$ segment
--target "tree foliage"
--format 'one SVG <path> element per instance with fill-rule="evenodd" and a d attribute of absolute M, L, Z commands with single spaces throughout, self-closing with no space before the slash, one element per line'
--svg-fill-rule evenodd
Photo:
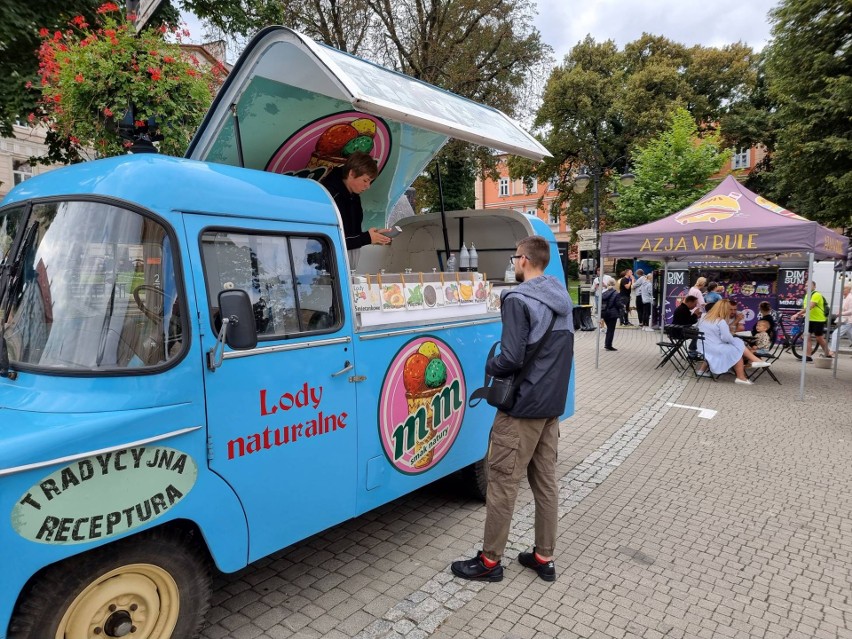
<path fill-rule="evenodd" d="M 120 124 L 127 114 L 127 134 L 140 133 L 155 136 L 157 127 L 164 137 L 159 148 L 167 154 L 181 155 L 210 104 L 217 77 L 217 69 L 203 70 L 197 60 L 184 58 L 178 43 L 168 43 L 163 38 L 167 28 L 147 29 L 137 36 L 132 23 L 126 20 L 115 4 L 107 2 L 97 9 L 97 17 L 91 25 L 83 15 L 74 16 L 66 29 L 52 32 L 45 28 L 40 31 L 42 42 L 39 51 L 41 96 L 35 113 L 30 116 L 31 123 L 37 119 L 48 127 L 49 161 L 74 162 L 84 158 L 86 148 L 92 148 L 101 156 L 123 154 L 131 143 L 121 137 Z M 152 117 L 157 123 L 155 128 L 151 123 Z"/>
<path fill-rule="evenodd" d="M 784 0 L 771 14 L 773 25 L 773 40 L 767 50 L 767 73 L 769 92 L 778 105 L 773 118 L 777 134 L 769 183 L 772 198 L 804 217 L 830 225 L 852 227 L 852 54 L 852 5 L 846 0 Z"/>
<path fill-rule="evenodd" d="M 0 4 L 0 77 L 3 83 L 3 89 L 0 93 L 0 135 L 11 136 L 13 121 L 34 110 L 38 95 L 26 89 L 26 82 L 35 82 L 37 78 L 38 64 L 36 53 L 40 45 L 39 28 L 47 28 L 50 32 L 66 28 L 69 20 L 76 15 L 81 15 L 90 21 L 96 15 L 95 11 L 101 0 L 40 0 L 36 2 L 29 0 L 3 0 Z"/>
<path fill-rule="evenodd" d="M 756 81 L 755 58 L 750 48 L 740 43 L 717 48 L 699 46 L 687 47 L 661 36 L 645 34 L 620 51 L 613 41 L 598 42 L 589 36 L 574 47 L 549 77 L 535 122 L 541 132 L 541 141 L 554 156 L 536 167 L 517 160 L 511 161 L 512 177 L 517 178 L 533 170 L 539 181 L 556 177 L 559 194 L 555 205 L 571 204 L 565 213 L 572 230 L 589 225 L 581 208 L 590 206 L 590 195 L 572 196 L 573 177 L 581 167 L 596 167 L 606 176 L 629 168 L 633 148 L 649 140 L 665 128 L 673 107 L 682 106 L 706 128 L 713 128 L 734 107 L 749 97 Z"/>
<path fill-rule="evenodd" d="M 195 13 L 223 31 L 246 35 L 268 24 L 282 24 L 302 32 L 316 40 L 503 111 L 515 118 L 522 118 L 531 112 L 551 51 L 532 24 L 535 5 L 532 0 L 343 0 L 187 0 L 185 4 Z M 444 189 L 461 194 L 472 192 L 471 165 L 493 166 L 493 156 L 484 149 L 473 149 L 468 145 L 453 145 L 441 153 L 447 164 L 442 174 Z M 438 208 L 437 190 L 420 180 L 418 204 L 434 210 Z M 456 203 L 472 202 L 467 194 L 450 200 Z M 435 179 L 433 167 L 427 181 Z M 453 184 L 457 179 L 471 184 Z"/>
<path fill-rule="evenodd" d="M 720 150 L 720 135 L 717 131 L 701 134 L 692 115 L 684 107 L 679 107 L 671 114 L 668 129 L 638 148 L 633 156 L 635 181 L 633 185 L 624 189 L 617 201 L 613 218 L 617 228 L 638 226 L 667 216 L 687 206 L 711 189 L 710 176 L 719 171 L 730 157 L 730 150 Z"/>

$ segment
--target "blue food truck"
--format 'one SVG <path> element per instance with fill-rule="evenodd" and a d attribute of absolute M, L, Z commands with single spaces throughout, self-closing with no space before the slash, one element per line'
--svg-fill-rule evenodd
<path fill-rule="evenodd" d="M 547 152 L 538 142 L 499 112 L 316 43 L 279 26 L 260 33 L 244 52 L 183 159 L 143 153 L 79 164 L 40 175 L 16 187 L 0 205 L 0 508 L 5 514 L 0 525 L 0 638 L 191 637 L 197 634 L 208 606 L 211 570 L 230 571 L 462 469 L 480 480 L 493 408 L 468 408 L 467 397 L 482 380 L 485 355 L 500 335 L 499 294 L 506 265 L 518 239 L 538 233 L 552 242 L 551 274 L 563 278 L 555 241 L 546 223 L 513 211 L 463 211 L 403 217 L 391 246 L 364 247 L 356 262 L 345 250 L 339 211 L 318 179 L 356 148 L 376 157 L 381 173 L 363 199 L 366 226 L 384 226 L 393 206 L 450 136 L 539 160 Z M 447 272 L 447 250 L 473 241 L 479 252 L 478 272 Z M 573 384 L 566 414 L 573 413 Z"/>

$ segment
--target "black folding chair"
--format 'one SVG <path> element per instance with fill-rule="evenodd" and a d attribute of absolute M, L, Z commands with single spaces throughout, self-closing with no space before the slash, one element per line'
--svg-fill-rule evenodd
<path fill-rule="evenodd" d="M 779 359 L 780 355 L 791 347 L 791 342 L 782 325 L 779 321 L 778 326 L 780 327 L 781 337 L 774 342 L 770 351 L 766 354 L 762 354 L 758 355 L 762 360 L 770 363 Z M 751 369 L 753 368 L 747 367 L 747 378 L 755 382 L 765 371 L 776 383 L 781 384 L 780 380 L 775 376 L 770 367 Z"/>
<path fill-rule="evenodd" d="M 684 349 L 685 339 L 683 335 L 683 330 L 685 327 L 678 325 L 671 325 L 664 328 L 664 332 L 669 339 L 666 341 L 657 342 L 658 347 L 661 349 L 662 359 L 655 368 L 660 368 L 669 362 L 681 373 L 685 371 L 688 366 L 688 356 Z"/>
<path fill-rule="evenodd" d="M 686 361 L 689 368 L 682 371 L 681 376 L 685 374 L 686 370 L 691 370 L 697 380 L 707 376 L 715 381 L 720 377 L 712 373 L 708 365 L 705 374 L 700 371 L 701 366 L 705 363 L 704 334 L 694 326 L 683 327 L 682 333 L 684 338 L 684 343 L 696 340 L 698 347 L 698 352 L 686 352 Z"/>

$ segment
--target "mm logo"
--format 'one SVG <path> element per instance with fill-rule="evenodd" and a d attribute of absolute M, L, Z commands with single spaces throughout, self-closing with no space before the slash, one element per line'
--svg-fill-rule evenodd
<path fill-rule="evenodd" d="M 386 457 L 398 471 L 408 474 L 421 473 L 435 466 L 451 448 L 458 434 L 464 417 L 466 389 L 462 367 L 456 355 L 446 343 L 435 337 L 420 337 L 406 343 L 394 357 L 386 373 L 379 400 L 379 424 L 380 438 Z"/>

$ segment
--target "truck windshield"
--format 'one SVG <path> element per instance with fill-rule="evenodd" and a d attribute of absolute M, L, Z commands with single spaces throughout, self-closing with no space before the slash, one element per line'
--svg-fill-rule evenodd
<path fill-rule="evenodd" d="M 99 202 L 71 201 L 34 204 L 22 230 L 21 209 L 12 209 L 0 219 L 0 247 L 7 255 L 0 290 L 4 293 L 0 313 L 11 368 L 45 368 L 53 371 L 86 372 L 161 366 L 182 352 L 185 314 L 176 284 L 173 251 L 167 230 L 157 221 L 130 210 Z M 19 238 L 12 247 L 16 232 Z"/>

